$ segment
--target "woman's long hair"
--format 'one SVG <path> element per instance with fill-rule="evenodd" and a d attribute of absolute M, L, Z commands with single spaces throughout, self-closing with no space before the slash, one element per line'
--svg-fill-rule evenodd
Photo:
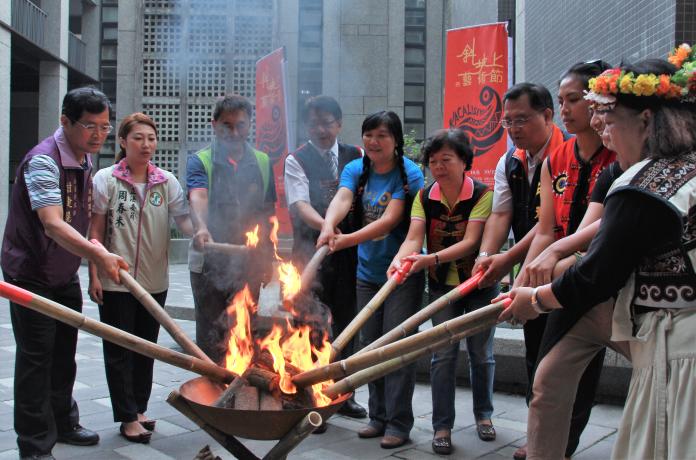
<path fill-rule="evenodd" d="M 144 124 L 153 128 L 155 132 L 156 137 L 158 137 L 157 128 L 155 122 L 148 116 L 143 113 L 137 112 L 125 117 L 120 124 L 118 132 L 118 138 L 125 140 L 132 129 L 138 124 Z M 121 147 L 115 158 L 115 163 L 120 162 L 126 155 L 125 149 Z"/>
<path fill-rule="evenodd" d="M 406 215 L 410 214 L 410 206 L 407 206 L 411 200 L 409 193 L 408 178 L 405 168 L 404 161 L 404 140 L 402 124 L 398 115 L 392 111 L 380 111 L 367 116 L 363 122 L 361 132 L 363 135 L 367 132 L 383 126 L 389 131 L 395 141 L 396 164 L 399 168 L 400 173 L 404 190 L 406 194 Z M 352 225 L 353 229 L 360 229 L 363 225 L 363 219 L 362 196 L 368 180 L 371 165 L 371 161 L 366 153 L 362 159 L 363 165 L 352 207 L 353 220 Z"/>

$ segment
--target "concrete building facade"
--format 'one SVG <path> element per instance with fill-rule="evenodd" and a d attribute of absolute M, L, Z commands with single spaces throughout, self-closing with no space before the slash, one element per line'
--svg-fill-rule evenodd
<path fill-rule="evenodd" d="M 0 114 L 0 220 L 0 231 L 4 228 L 10 191 L 17 165 L 25 153 L 40 140 L 52 134 L 59 124 L 61 101 L 67 90 L 83 85 L 97 83 L 99 78 L 100 0 L 5 0 L 0 3 L 0 101 L 4 102 Z"/>

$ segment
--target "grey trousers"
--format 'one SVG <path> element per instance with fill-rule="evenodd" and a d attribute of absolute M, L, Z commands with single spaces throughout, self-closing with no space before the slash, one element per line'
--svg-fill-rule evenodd
<path fill-rule="evenodd" d="M 607 346 L 630 358 L 628 342 L 614 342 L 610 341 L 614 298 L 597 305 L 584 315 L 548 353 L 538 365 L 532 388 L 533 393 L 529 406 L 527 430 L 527 459 L 557 460 L 563 458 L 567 444 L 573 406 L 580 380 L 588 365 L 599 351 Z"/>

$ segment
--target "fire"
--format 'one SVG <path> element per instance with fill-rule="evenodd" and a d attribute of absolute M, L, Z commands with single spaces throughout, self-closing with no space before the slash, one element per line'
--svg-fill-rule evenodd
<path fill-rule="evenodd" d="M 272 226 L 269 238 L 273 244 L 274 252 L 274 256 L 277 261 L 283 260 L 279 256 L 277 252 L 278 243 L 279 239 L 278 238 L 279 222 L 276 216 L 272 216 L 268 219 Z"/>
<path fill-rule="evenodd" d="M 246 370 L 252 361 L 254 353 L 251 337 L 251 333 L 250 316 L 256 312 L 256 306 L 247 285 L 243 290 L 236 294 L 231 303 L 227 308 L 228 318 L 234 318 L 234 322 L 228 343 L 228 351 L 226 357 L 226 368 L 240 375 Z"/>
<path fill-rule="evenodd" d="M 246 246 L 254 248 L 256 247 L 259 241 L 258 230 L 259 232 L 259 225 L 257 224 L 253 230 L 245 233 L 246 237 Z"/>
<path fill-rule="evenodd" d="M 287 301 L 291 300 L 301 289 L 301 278 L 300 274 L 294 265 L 288 262 L 282 262 L 278 269 L 279 279 L 281 286 L 282 298 Z"/>
<path fill-rule="evenodd" d="M 251 331 L 251 316 L 256 313 L 257 307 L 252 298 L 248 285 L 233 298 L 227 309 L 228 318 L 233 319 L 226 358 L 226 368 L 241 376 L 254 362 L 254 353 L 269 352 L 273 359 L 273 369 L 280 377 L 279 387 L 284 394 L 294 394 L 299 391 L 292 382 L 292 373 L 304 372 L 329 363 L 331 346 L 325 333 L 320 349 L 313 346 L 310 339 L 312 330 L 307 324 L 295 328 L 289 319 L 284 326 L 274 325 L 271 331 L 263 338 L 253 338 Z M 294 297 L 301 289 L 301 277 L 295 266 L 288 262 L 281 262 L 278 271 L 284 307 L 294 315 L 298 316 L 293 307 Z M 334 382 L 328 381 L 311 386 L 311 390 L 316 406 L 321 407 L 331 404 L 331 399 L 323 394 L 322 389 Z M 273 225 L 269 236 L 277 252 L 278 219 L 274 216 L 268 220 Z M 246 233 L 247 246 L 255 247 L 259 241 L 257 224 L 254 230 Z M 275 259 L 282 261 L 275 252 Z"/>

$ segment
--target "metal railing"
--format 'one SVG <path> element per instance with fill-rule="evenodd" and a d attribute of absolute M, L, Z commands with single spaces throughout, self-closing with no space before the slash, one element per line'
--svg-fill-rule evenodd
<path fill-rule="evenodd" d="M 12 27 L 25 37 L 40 47 L 45 47 L 45 30 L 47 18 L 47 13 L 45 12 L 29 0 L 12 0 L 12 8 L 11 17 Z"/>
<path fill-rule="evenodd" d="M 73 67 L 83 73 L 86 73 L 86 44 L 77 36 L 71 32 L 69 32 L 68 51 L 68 63 Z"/>

